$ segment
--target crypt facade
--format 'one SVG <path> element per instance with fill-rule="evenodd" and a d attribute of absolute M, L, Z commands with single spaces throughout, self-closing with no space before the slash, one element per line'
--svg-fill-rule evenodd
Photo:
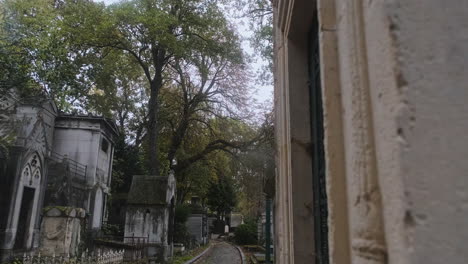
<path fill-rule="evenodd" d="M 86 230 L 95 232 L 100 229 L 105 210 L 105 202 L 109 193 L 111 177 L 114 139 L 118 134 L 116 126 L 112 121 L 102 117 L 60 114 L 52 100 L 44 95 L 27 98 L 21 97 L 13 89 L 2 87 L 6 92 L 0 97 L 0 133 L 11 136 L 11 142 L 0 154 L 0 262 L 16 254 L 37 250 L 41 245 L 41 222 L 44 218 L 43 209 L 50 206 L 71 207 L 84 209 L 86 213 Z"/>

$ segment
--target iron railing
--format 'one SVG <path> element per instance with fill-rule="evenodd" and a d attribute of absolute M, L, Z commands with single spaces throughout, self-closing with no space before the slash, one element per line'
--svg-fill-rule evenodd
<path fill-rule="evenodd" d="M 56 152 L 52 151 L 49 159 L 57 163 L 59 163 L 66 164 L 67 168 L 68 173 L 69 171 L 69 176 L 74 178 L 78 178 L 86 181 L 87 179 L 87 165 L 82 164 L 74 160 L 70 159 L 65 155 L 62 155 Z"/>
<path fill-rule="evenodd" d="M 125 250 L 121 250 L 115 250 L 101 251 L 99 250 L 90 254 L 86 251 L 80 256 L 60 255 L 45 256 L 38 253 L 37 255 L 33 254 L 29 255 L 25 253 L 22 258 L 21 261 L 18 259 L 12 263 L 33 264 L 37 264 L 41 263 L 50 264 L 75 263 L 76 264 L 115 264 L 124 262 L 124 258 Z"/>
<path fill-rule="evenodd" d="M 124 249 L 124 254 L 123 258 L 124 262 L 132 262 L 144 260 L 148 258 L 147 251 L 150 244 L 149 241 L 149 235 L 145 237 L 138 237 L 133 235 L 131 236 L 101 236 L 94 240 L 97 249 L 102 248 L 113 248 L 117 250 Z"/>

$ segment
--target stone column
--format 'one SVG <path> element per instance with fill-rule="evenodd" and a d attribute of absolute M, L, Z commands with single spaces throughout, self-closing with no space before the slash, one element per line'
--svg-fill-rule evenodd
<path fill-rule="evenodd" d="M 345 111 L 344 125 L 345 129 L 346 165 L 348 200 L 350 223 L 351 257 L 353 263 L 387 263 L 387 255 L 382 215 L 382 205 L 377 166 L 374 134 L 373 113 L 371 105 L 366 39 L 365 28 L 364 30 L 363 4 L 361 0 L 353 0 L 340 3 L 346 12 L 343 13 L 343 22 L 340 34 L 342 38 L 340 44 L 342 75 L 341 84 L 343 94 L 342 98 Z"/>

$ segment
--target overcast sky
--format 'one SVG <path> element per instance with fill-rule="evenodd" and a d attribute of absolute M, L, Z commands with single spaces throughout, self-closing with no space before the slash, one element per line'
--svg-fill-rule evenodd
<path fill-rule="evenodd" d="M 253 61 L 250 66 L 254 75 L 260 69 L 262 65 L 267 63 L 257 56 L 256 57 L 253 50 L 249 44 L 248 39 L 251 35 L 251 33 L 248 26 L 248 22 L 244 19 L 234 17 L 234 14 L 226 14 L 233 24 L 236 25 L 238 33 L 242 39 L 242 47 L 246 53 L 253 57 Z M 273 87 L 269 85 L 266 86 L 260 85 L 253 81 L 249 85 L 255 90 L 254 97 L 259 103 L 272 102 Z M 107 5 L 121 1 L 122 0 L 94 0 L 98 2 L 103 2 Z"/>

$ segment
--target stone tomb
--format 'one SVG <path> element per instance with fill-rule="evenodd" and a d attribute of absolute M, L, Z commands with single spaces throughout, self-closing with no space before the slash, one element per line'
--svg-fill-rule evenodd
<path fill-rule="evenodd" d="M 146 253 L 150 263 L 160 263 L 165 261 L 172 256 L 172 231 L 174 211 L 175 195 L 175 179 L 172 173 L 168 177 L 158 176 L 134 176 L 129 194 L 128 195 L 125 228 L 125 243 L 132 243 L 137 239 L 146 239 L 148 244 Z"/>
<path fill-rule="evenodd" d="M 196 243 L 204 245 L 208 242 L 208 235 L 209 229 L 208 225 L 207 216 L 205 213 L 199 213 L 197 214 L 191 214 L 188 218 L 186 223 L 187 231 L 193 236 L 196 241 Z"/>
<path fill-rule="evenodd" d="M 48 256 L 57 255 L 66 256 L 68 255 L 73 256 L 77 256 L 81 240 L 82 225 L 84 224 L 86 214 L 85 209 L 68 207 L 49 207 L 44 210 L 44 215 L 41 228 L 41 253 Z"/>

